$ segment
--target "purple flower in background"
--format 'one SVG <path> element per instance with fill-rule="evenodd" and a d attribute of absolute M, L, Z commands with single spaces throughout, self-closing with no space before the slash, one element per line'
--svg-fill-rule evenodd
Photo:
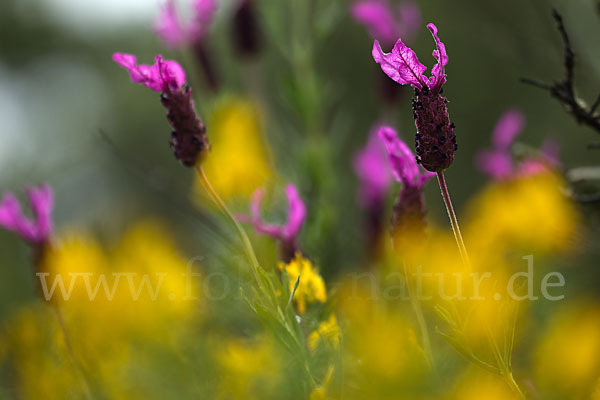
<path fill-rule="evenodd" d="M 415 53 L 403 43 L 402 39 L 398 39 L 391 53 L 384 53 L 378 41 L 374 42 L 372 53 L 374 60 L 379 63 L 382 69 L 392 80 L 403 85 L 411 85 L 415 90 L 415 97 L 413 101 L 413 113 L 417 130 L 415 139 L 416 145 L 417 161 L 422 164 L 425 169 L 432 172 L 441 172 L 452 164 L 457 146 L 454 131 L 455 126 L 450 121 L 447 109 L 447 99 L 441 96 L 442 87 L 446 80 L 445 67 L 448 61 L 445 46 L 438 37 L 438 30 L 434 24 L 427 25 L 436 43 L 433 55 L 437 62 L 432 69 L 430 79 L 423 74 L 427 67 L 420 63 Z"/>
<path fill-rule="evenodd" d="M 122 53 L 113 53 L 113 60 L 129 71 L 132 82 L 140 83 L 154 91 L 161 92 L 161 102 L 167 110 L 167 118 L 173 129 L 170 143 L 176 158 L 184 165 L 190 167 L 195 166 L 197 161 L 208 151 L 209 147 L 205 126 L 196 114 L 190 88 L 186 84 L 186 77 L 183 68 L 175 61 L 165 61 L 159 54 L 155 58 L 155 63 L 151 65 L 138 65 L 136 56 Z"/>
<path fill-rule="evenodd" d="M 264 196 L 264 191 L 262 188 L 255 191 L 252 197 L 250 210 L 251 216 L 238 216 L 237 218 L 242 222 L 251 223 L 259 234 L 268 235 L 281 242 L 284 259 L 291 259 L 297 250 L 296 239 L 300 231 L 306 217 L 306 207 L 299 195 L 297 188 L 292 184 L 286 185 L 286 193 L 288 201 L 288 211 L 287 220 L 284 225 L 270 224 L 264 221 L 262 218 L 260 209 L 262 200 Z"/>
<path fill-rule="evenodd" d="M 511 147 L 516 138 L 523 130 L 526 122 L 524 114 L 520 111 L 516 109 L 509 109 L 499 119 L 492 133 L 492 149 L 484 150 L 478 153 L 476 160 L 476 164 L 479 169 L 491 177 L 498 180 L 508 179 L 517 176 L 530 176 L 548 170 L 548 166 L 553 167 L 558 165 L 558 155 L 559 149 L 557 143 L 550 141 L 546 141 L 543 145 L 540 153 L 540 157 L 527 157 L 521 161 L 518 165 L 515 165 L 511 151 Z"/>
<path fill-rule="evenodd" d="M 413 41 L 415 37 L 421 22 L 421 17 L 418 5 L 412 1 L 405 1 L 399 4 L 395 10 L 388 0 L 363 0 L 353 4 L 351 8 L 351 14 L 356 21 L 366 27 L 372 38 L 390 46 L 392 46 L 399 36 L 409 43 Z"/>
<path fill-rule="evenodd" d="M 367 208 L 380 206 L 384 199 L 388 189 L 392 181 L 392 172 L 390 166 L 386 149 L 383 143 L 379 140 L 378 133 L 381 127 L 376 127 L 371 132 L 367 144 L 354 158 L 354 169 L 360 181 L 358 196 L 359 200 L 363 207 Z"/>
<path fill-rule="evenodd" d="M 120 53 L 113 53 L 113 60 L 129 71 L 132 82 L 144 84 L 147 87 L 157 92 L 178 91 L 185 85 L 186 79 L 185 73 L 182 67 L 176 61 L 163 60 L 162 55 L 156 55 L 154 65 L 138 65 L 136 56 L 130 54 Z"/>
<path fill-rule="evenodd" d="M 522 131 L 525 125 L 525 116 L 519 110 L 513 109 L 509 109 L 499 119 L 492 133 L 492 149 L 481 151 L 478 155 L 476 161 L 478 168 L 495 179 L 503 179 L 512 176 L 514 172 L 513 159 L 510 151 L 510 147 L 516 138 Z"/>
<path fill-rule="evenodd" d="M 418 165 L 415 157 L 408 147 L 397 135 L 395 130 L 389 127 L 380 127 L 378 135 L 386 147 L 389 159 L 394 176 L 398 182 L 403 183 L 394 206 L 391 231 L 394 245 L 398 250 L 403 251 L 422 239 L 425 235 L 425 209 L 423 195 L 423 187 L 428 180 L 437 174 L 421 170 Z"/>
<path fill-rule="evenodd" d="M 39 245 L 47 241 L 52 231 L 52 224 L 51 215 L 53 207 L 53 196 L 52 191 L 49 185 L 45 184 L 39 187 L 31 187 L 26 190 L 32 212 L 34 216 L 33 220 L 23 214 L 19 203 L 15 196 L 9 191 L 4 194 L 0 203 L 0 226 L 7 230 L 17 234 L 30 243 Z"/>
<path fill-rule="evenodd" d="M 397 181 L 403 184 L 403 187 L 413 187 L 421 189 L 426 182 L 431 178 L 435 176 L 435 173 L 427 171 L 422 171 L 417 164 L 415 156 L 404 142 L 398 138 L 396 131 L 390 127 L 383 126 L 379 128 L 378 135 L 380 139 L 384 144 L 386 149 L 394 176 Z"/>
<path fill-rule="evenodd" d="M 194 15 L 191 21 L 187 24 L 183 24 L 178 15 L 175 0 L 167 0 L 161 9 L 154 26 L 156 33 L 168 47 L 173 48 L 191 44 L 202 39 L 208 32 L 216 13 L 217 5 L 215 0 L 195 0 L 192 4 L 192 8 Z"/>

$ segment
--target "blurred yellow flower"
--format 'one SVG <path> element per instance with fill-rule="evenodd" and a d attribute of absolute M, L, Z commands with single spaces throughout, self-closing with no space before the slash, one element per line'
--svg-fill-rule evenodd
<path fill-rule="evenodd" d="M 460 377 L 457 386 L 447 398 L 449 400 L 478 400 L 482 399 L 489 400 L 518 400 L 519 398 L 500 377 L 479 369 L 473 369 Z"/>
<path fill-rule="evenodd" d="M 312 332 L 308 337 L 308 346 L 311 351 L 315 351 L 320 342 L 330 346 L 335 349 L 338 349 L 340 340 L 339 336 L 340 334 L 340 330 L 335 315 L 332 314 L 326 321 L 321 322 L 316 330 Z"/>
<path fill-rule="evenodd" d="M 470 247 L 495 248 L 514 246 L 527 249 L 530 253 L 536 251 L 565 251 L 574 247 L 574 236 L 576 232 L 579 218 L 576 208 L 568 198 L 561 192 L 564 182 L 555 174 L 548 172 L 501 182 L 494 182 L 484 189 L 472 202 L 469 207 L 470 213 L 464 224 L 467 242 Z"/>
<path fill-rule="evenodd" d="M 263 128 L 258 109 L 255 105 L 244 99 L 235 98 L 223 101 L 209 119 L 208 127 L 211 144 L 211 151 L 202 162 L 203 169 L 218 194 L 226 201 L 235 197 L 246 199 L 258 188 L 264 186 L 272 177 L 274 173 L 269 158 L 269 150 L 263 136 Z M 198 180 L 196 184 L 196 191 L 203 190 Z"/>
<path fill-rule="evenodd" d="M 312 263 L 306 259 L 298 252 L 295 257 L 287 264 L 280 262 L 278 265 L 280 270 L 285 270 L 288 277 L 289 291 L 293 291 L 296 281 L 300 277 L 298 285 L 294 294 L 294 300 L 297 305 L 299 313 L 305 313 L 307 303 L 321 302 L 325 302 L 327 298 L 326 287 L 323 279 L 313 267 Z"/>
<path fill-rule="evenodd" d="M 217 356 L 218 361 L 222 369 L 220 375 L 221 379 L 220 390 L 220 399 L 243 399 L 247 400 L 272 398 L 277 392 L 281 377 L 282 364 L 272 340 L 267 337 L 260 337 L 253 340 L 232 339 L 225 343 L 223 349 Z"/>
<path fill-rule="evenodd" d="M 587 398 L 593 393 L 597 381 L 600 376 L 600 308 L 594 303 L 576 302 L 558 312 L 549 324 L 545 335 L 538 344 L 533 355 L 533 361 L 535 376 L 535 382 L 540 392 L 555 395 L 564 398 L 576 399 Z"/>

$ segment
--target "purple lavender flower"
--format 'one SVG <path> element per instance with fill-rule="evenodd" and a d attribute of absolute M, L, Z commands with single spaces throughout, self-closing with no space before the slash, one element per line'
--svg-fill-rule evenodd
<path fill-rule="evenodd" d="M 297 246 L 296 239 L 306 218 L 306 207 L 299 195 L 297 188 L 292 184 L 286 185 L 286 193 L 288 201 L 288 214 L 286 223 L 283 225 L 270 224 L 265 222 L 262 218 L 260 208 L 264 193 L 264 189 L 259 189 L 255 191 L 252 197 L 250 210 L 251 216 L 238 216 L 237 218 L 242 222 L 251 223 L 259 234 L 267 235 L 272 237 L 280 242 L 284 261 L 287 261 L 293 257 L 297 250 Z"/>
<path fill-rule="evenodd" d="M 140 83 L 154 91 L 161 92 L 161 102 L 168 111 L 167 118 L 173 129 L 170 143 L 174 150 L 175 157 L 184 165 L 190 167 L 194 166 L 200 157 L 208 151 L 209 146 L 205 127 L 194 110 L 194 104 L 191 94 L 191 90 L 186 84 L 186 79 L 184 70 L 176 61 L 164 61 L 161 56 L 157 54 L 154 65 L 138 65 L 136 56 L 122 53 L 113 53 L 113 60 L 128 70 L 132 81 L 136 83 Z"/>
<path fill-rule="evenodd" d="M 50 237 L 52 230 L 52 224 L 51 215 L 53 207 L 53 196 L 52 191 L 49 185 L 45 184 L 39 187 L 31 187 L 26 190 L 32 212 L 34 216 L 34 220 L 30 219 L 22 213 L 20 205 L 15 196 L 10 191 L 4 194 L 0 203 L 0 226 L 7 230 L 15 233 L 28 242 L 35 245 L 40 245 L 46 242 Z"/>
<path fill-rule="evenodd" d="M 193 19 L 186 25 L 183 24 L 178 15 L 174 0 L 166 0 L 159 14 L 154 26 L 155 30 L 157 34 L 170 49 L 192 44 L 203 39 L 208 32 L 216 13 L 217 5 L 215 0 L 197 0 L 193 2 L 192 6 L 194 13 Z"/>
<path fill-rule="evenodd" d="M 522 112 L 516 109 L 509 109 L 498 120 L 492 134 L 492 149 L 479 152 L 476 158 L 476 164 L 479 169 L 494 179 L 499 180 L 509 179 L 518 176 L 530 176 L 548 170 L 548 167 L 555 167 L 558 163 L 558 155 L 559 149 L 557 144 L 552 141 L 546 141 L 543 145 L 539 157 L 526 157 L 520 163 L 516 164 L 513 159 L 510 149 L 517 136 L 521 133 L 525 125 L 525 117 Z"/>
<path fill-rule="evenodd" d="M 354 157 L 354 169 L 360 181 L 360 185 L 358 195 L 359 202 L 363 207 L 368 208 L 380 206 L 384 200 L 388 189 L 392 181 L 392 171 L 390 167 L 386 148 L 379 138 L 378 133 L 382 127 L 377 127 L 372 130 L 367 145 Z"/>
<path fill-rule="evenodd" d="M 417 129 L 416 142 L 417 161 L 423 165 L 427 170 L 434 172 L 442 171 L 450 166 L 454 158 L 454 153 L 457 148 L 453 125 L 450 121 L 446 105 L 447 100 L 441 96 L 442 87 L 446 80 L 445 67 L 448 61 L 445 46 L 438 37 L 438 30 L 434 24 L 427 24 L 436 44 L 433 55 L 437 62 L 432 69 L 432 73 L 430 78 L 423 75 L 427 67 L 420 63 L 415 53 L 403 43 L 402 39 L 398 39 L 391 53 L 383 53 L 378 40 L 374 42 L 372 53 L 374 59 L 391 79 L 403 85 L 411 85 L 415 90 L 415 99 L 413 99 L 413 111 Z"/>
<path fill-rule="evenodd" d="M 395 11 L 388 0 L 362 0 L 353 4 L 351 8 L 351 14 L 356 21 L 366 27 L 370 35 L 373 39 L 378 40 L 389 46 L 393 45 L 398 37 L 402 37 L 409 43 L 413 41 L 415 37 L 421 22 L 421 17 L 418 5 L 412 1 L 405 1 L 399 4 Z"/>
<path fill-rule="evenodd" d="M 394 213 L 392 219 L 392 237 L 397 248 L 404 248 L 404 243 L 407 235 L 413 235 L 417 240 L 425 234 L 425 210 L 423 198 L 423 188 L 426 182 L 433 177 L 435 173 L 420 170 L 413 154 L 405 143 L 398 137 L 396 132 L 393 128 L 384 126 L 379 129 L 378 136 L 386 147 L 393 174 L 396 180 L 403 185 L 394 206 Z"/>

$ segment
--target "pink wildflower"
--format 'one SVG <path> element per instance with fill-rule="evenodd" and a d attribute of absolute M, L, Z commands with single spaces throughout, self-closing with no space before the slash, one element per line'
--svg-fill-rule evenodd
<path fill-rule="evenodd" d="M 413 41 L 415 37 L 421 22 L 421 17 L 418 5 L 412 1 L 405 1 L 399 4 L 395 11 L 388 0 L 362 0 L 353 4 L 351 8 L 351 14 L 356 21 L 365 26 L 373 39 L 378 40 L 389 46 L 393 45 L 397 38 L 401 37 L 409 43 Z"/>
<path fill-rule="evenodd" d="M 19 203 L 15 196 L 10 192 L 5 193 L 0 204 L 0 226 L 7 230 L 15 233 L 28 242 L 32 244 L 41 244 L 47 241 L 52 231 L 52 224 L 51 215 L 53 207 L 53 196 L 52 191 L 49 185 L 45 184 L 37 188 L 33 187 L 27 189 L 27 194 L 34 217 L 33 220 L 24 215 L 21 210 Z"/>

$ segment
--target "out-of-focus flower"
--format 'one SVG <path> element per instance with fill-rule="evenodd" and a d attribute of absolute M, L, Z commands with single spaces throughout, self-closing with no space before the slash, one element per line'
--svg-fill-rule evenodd
<path fill-rule="evenodd" d="M 307 340 L 309 349 L 312 351 L 316 350 L 320 343 L 330 346 L 334 349 L 338 349 L 340 340 L 340 329 L 334 314 L 333 314 L 325 321 L 321 322 L 316 330 L 310 333 Z"/>
<path fill-rule="evenodd" d="M 49 185 L 45 184 L 39 187 L 32 187 L 27 189 L 27 194 L 35 220 L 32 220 L 23 214 L 19 203 L 15 196 L 10 192 L 4 193 L 0 206 L 0 227 L 17 234 L 24 240 L 30 243 L 38 245 L 47 241 L 52 231 L 52 220 L 51 216 L 53 207 L 53 194 Z"/>
<path fill-rule="evenodd" d="M 216 356 L 222 369 L 219 399 L 256 399 L 275 398 L 281 383 L 282 360 L 278 355 L 276 346 L 269 337 L 262 337 L 252 340 L 233 339 L 226 343 L 222 351 Z"/>
<path fill-rule="evenodd" d="M 510 180 L 498 181 L 489 185 L 470 202 L 468 217 L 465 221 L 465 234 L 470 245 L 485 248 L 514 247 L 526 249 L 530 252 L 535 251 L 564 251 L 574 248 L 575 238 L 580 218 L 575 206 L 564 194 L 561 189 L 565 184 L 560 177 L 546 170 L 546 172 Z"/>
<path fill-rule="evenodd" d="M 396 246 L 402 251 L 407 249 L 407 238 L 409 241 L 408 246 L 423 239 L 425 230 L 425 208 L 423 198 L 423 185 L 436 174 L 426 171 L 421 171 L 413 154 L 405 143 L 399 139 L 395 130 L 385 126 L 379 128 L 378 135 L 386 148 L 393 173 L 396 180 L 403 185 L 395 204 L 392 220 L 392 235 Z"/>
<path fill-rule="evenodd" d="M 548 169 L 558 164 L 558 146 L 553 141 L 546 141 L 543 146 L 539 157 L 527 157 L 515 166 L 510 148 L 515 139 L 523 130 L 525 123 L 525 116 L 518 110 L 514 109 L 510 109 L 501 116 L 496 125 L 492 134 L 492 150 L 482 150 L 477 156 L 476 164 L 480 170 L 495 179 L 504 179 L 513 178 L 519 176 L 527 176 L 549 171 Z"/>
<path fill-rule="evenodd" d="M 278 266 L 280 270 L 285 271 L 288 277 L 288 283 L 290 292 L 292 292 L 299 276 L 298 284 L 293 298 L 296 303 L 299 313 L 304 313 L 308 304 L 316 302 L 325 302 L 327 298 L 326 287 L 323 279 L 315 269 L 310 261 L 306 259 L 298 252 L 294 258 L 288 263 L 279 262 Z"/>
<path fill-rule="evenodd" d="M 330 387 L 332 379 L 334 372 L 333 366 L 330 366 L 327 371 L 322 383 L 313 389 L 310 395 L 309 400 L 328 400 L 333 398 L 332 396 L 328 396 L 329 387 Z"/>
<path fill-rule="evenodd" d="M 214 18 L 217 8 L 216 0 L 195 0 L 192 4 L 192 8 L 194 15 L 191 21 L 184 25 L 178 15 L 175 0 L 166 0 L 161 9 L 155 24 L 155 31 L 168 47 L 175 48 L 185 45 L 192 44 L 197 41 L 201 41 L 208 32 Z"/>
<path fill-rule="evenodd" d="M 338 317 L 344 321 L 344 367 L 342 380 L 353 383 L 344 387 L 345 397 L 352 399 L 388 399 L 397 398 L 398 393 L 417 393 L 426 384 L 429 370 L 425 356 L 419 345 L 412 326 L 399 309 L 384 301 L 382 294 L 370 284 L 363 285 L 354 280 L 340 285 L 336 301 L 339 307 Z"/>
<path fill-rule="evenodd" d="M 414 39 L 421 23 L 421 17 L 419 8 L 417 4 L 410 0 L 399 3 L 395 10 L 388 0 L 363 0 L 353 4 L 351 8 L 351 13 L 354 19 L 359 23 L 365 26 L 373 39 L 378 40 L 390 47 L 396 41 L 398 37 L 402 37 L 407 43 L 411 43 Z"/>
<path fill-rule="evenodd" d="M 251 204 L 251 216 L 237 216 L 241 222 L 251 223 L 259 234 L 268 235 L 281 242 L 283 257 L 286 262 L 293 257 L 297 249 L 296 239 L 306 218 L 306 207 L 300 196 L 296 187 L 292 184 L 286 185 L 286 194 L 288 201 L 288 212 L 286 224 L 282 225 L 269 224 L 262 219 L 261 212 L 261 203 L 264 196 L 264 189 L 260 188 L 256 190 L 252 197 Z"/>
<path fill-rule="evenodd" d="M 379 127 L 374 127 L 371 131 L 367 145 L 356 154 L 354 158 L 354 170 L 359 179 L 358 197 L 358 201 L 365 211 L 366 216 L 365 227 L 369 253 L 373 256 L 377 256 L 381 248 L 381 240 L 383 229 L 383 221 L 385 213 L 385 207 L 386 196 L 393 179 L 387 153 L 385 146 L 381 141 L 378 136 Z"/>
<path fill-rule="evenodd" d="M 481 399 L 492 400 L 515 400 L 517 397 L 500 377 L 489 373 L 489 372 L 477 369 L 478 370 L 469 371 L 459 378 L 457 386 L 452 390 L 450 395 L 445 399 L 452 400 L 477 400 Z"/>
<path fill-rule="evenodd" d="M 263 136 L 263 125 L 258 110 L 251 102 L 241 99 L 232 99 L 224 102 L 219 105 L 210 119 L 212 147 L 211 155 L 203 163 L 203 169 L 216 191 L 226 202 L 237 197 L 246 201 L 255 190 L 266 185 L 270 181 L 274 174 L 269 158 L 269 150 Z M 196 188 L 201 188 L 199 181 Z"/>
<path fill-rule="evenodd" d="M 358 197 L 360 202 L 363 207 L 368 208 L 372 206 L 380 206 L 384 200 L 388 189 L 392 181 L 392 171 L 389 164 L 387 152 L 385 147 L 382 143 L 378 136 L 378 132 L 381 131 L 382 127 L 376 127 L 371 132 L 366 146 L 361 151 L 357 153 L 354 159 L 354 169 L 360 181 Z"/>
<path fill-rule="evenodd" d="M 588 398 L 593 393 L 600 373 L 600 315 L 597 304 L 580 302 L 576 302 L 571 305 L 560 310 L 551 320 L 544 336 L 537 346 L 533 354 L 534 380 L 537 389 L 542 395 L 573 399 Z"/>
<path fill-rule="evenodd" d="M 237 4 L 237 8 L 234 14 L 233 23 L 233 33 L 234 43 L 238 51 L 238 53 L 244 56 L 252 56 L 258 53 L 261 48 L 261 32 L 256 14 L 255 5 L 255 0 L 236 0 Z"/>
<path fill-rule="evenodd" d="M 391 53 L 383 53 L 378 40 L 374 42 L 372 53 L 374 59 L 391 79 L 403 85 L 412 85 L 415 89 L 415 99 L 413 99 L 413 111 L 417 129 L 416 144 L 417 161 L 421 163 L 425 169 L 434 172 L 442 171 L 450 166 L 453 161 L 454 153 L 457 149 L 454 125 L 450 121 L 446 105 L 447 100 L 440 95 L 443 85 L 446 81 L 446 75 L 444 69 L 448 61 L 445 45 L 439 40 L 437 27 L 433 24 L 427 24 L 436 44 L 433 55 L 437 62 L 432 69 L 432 75 L 430 79 L 423 75 L 427 67 L 420 63 L 415 53 L 403 43 L 402 39 L 398 39 Z"/>
<path fill-rule="evenodd" d="M 136 383 L 131 371 L 144 365 L 144 373 L 150 379 L 158 379 L 163 367 L 165 349 L 176 351 L 192 322 L 198 317 L 202 299 L 198 289 L 202 282 L 199 272 L 188 270 L 188 262 L 179 252 L 163 225 L 154 221 L 143 221 L 131 227 L 114 250 L 106 250 L 92 237 L 74 233 L 59 235 L 46 249 L 40 262 L 38 285 L 42 286 L 42 293 L 51 294 L 51 301 L 61 312 L 74 356 L 83 367 L 92 388 L 101 388 L 102 395 L 111 398 L 151 398 L 147 384 Z M 84 398 L 84 392 L 53 307 L 35 303 L 16 311 L 7 326 L 10 355 L 16 364 L 16 383 L 18 391 L 26 398 L 41 398 L 52 392 L 56 398 Z M 161 357 L 152 356 L 153 350 L 160 348 Z"/>
<path fill-rule="evenodd" d="M 136 56 L 122 53 L 113 53 L 113 60 L 128 70 L 132 81 L 143 84 L 154 91 L 161 92 L 161 102 L 168 111 L 167 118 L 170 124 L 174 129 L 171 134 L 171 145 L 174 150 L 175 157 L 184 165 L 188 167 L 195 166 L 197 161 L 202 160 L 204 155 L 208 152 L 209 146 L 206 129 L 194 109 L 194 102 L 191 96 L 191 89 L 185 85 L 186 79 L 184 70 L 176 61 L 164 61 L 161 56 L 157 54 L 154 65 L 138 65 Z"/>

